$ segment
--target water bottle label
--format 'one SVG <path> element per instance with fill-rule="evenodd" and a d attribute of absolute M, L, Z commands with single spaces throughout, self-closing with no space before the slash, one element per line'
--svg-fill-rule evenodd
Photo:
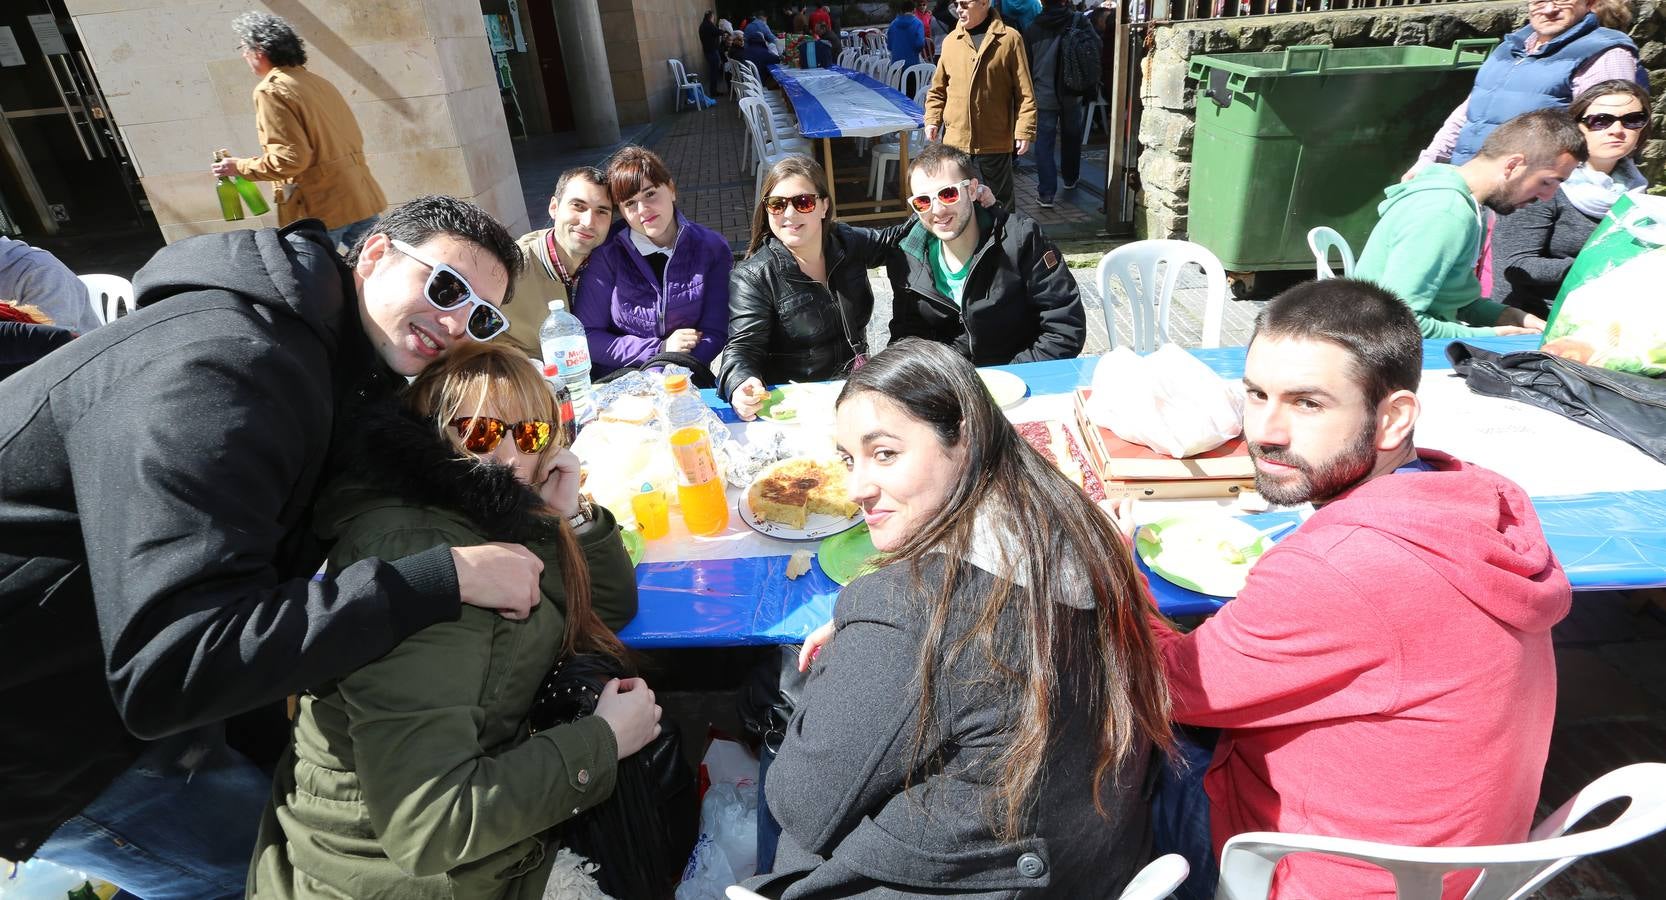
<path fill-rule="evenodd" d="M 563 374 L 579 369 L 589 367 L 590 357 L 586 340 L 581 337 L 575 340 L 571 339 L 544 342 L 542 346 L 543 355 L 546 362 L 556 365 Z"/>

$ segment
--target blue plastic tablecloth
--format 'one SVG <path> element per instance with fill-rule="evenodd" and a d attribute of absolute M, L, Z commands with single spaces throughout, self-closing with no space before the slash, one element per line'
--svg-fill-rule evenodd
<path fill-rule="evenodd" d="M 924 110 L 901 92 L 865 74 L 839 66 L 816 69 L 798 69 L 777 65 L 769 67 L 793 108 L 801 136 L 814 139 L 861 136 L 872 137 L 891 132 L 923 127 Z"/>
<path fill-rule="evenodd" d="M 791 582 L 784 577 L 789 556 L 645 564 L 638 565 L 639 612 L 619 636 L 631 647 L 727 646 L 797 642 L 829 619 L 840 587 L 821 571 L 818 561 L 809 573 Z M 1533 498 L 1547 539 L 1577 591 L 1666 586 L 1666 491 L 1637 491 Z M 1024 378 L 1032 395 L 1067 393 L 1090 383 L 1096 357 L 1003 367 Z M 1186 590 L 1153 575 L 1141 563 L 1160 608 L 1170 616 L 1214 612 L 1224 601 Z M 1236 378 L 1242 375 L 1245 347 L 1192 350 L 1222 376 Z M 1487 349 L 1505 352 L 1536 348 L 1537 336 L 1469 340 Z M 1424 369 L 1447 369 L 1444 350 L 1449 340 L 1425 341 Z M 1246 518 L 1258 529 L 1293 519 L 1291 512 L 1272 512 Z M 708 390 L 703 397 L 728 422 L 737 420 L 727 405 Z"/>

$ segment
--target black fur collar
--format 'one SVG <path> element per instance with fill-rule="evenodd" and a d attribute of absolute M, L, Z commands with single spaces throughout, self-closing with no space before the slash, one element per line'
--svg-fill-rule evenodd
<path fill-rule="evenodd" d="M 460 513 L 476 525 L 489 540 L 518 542 L 552 536 L 559 527 L 535 492 L 517 480 L 510 468 L 463 458 L 435 430 L 433 424 L 403 410 L 390 400 L 354 404 L 340 420 L 335 456 L 336 473 L 375 490 L 385 491 L 404 500 Z"/>

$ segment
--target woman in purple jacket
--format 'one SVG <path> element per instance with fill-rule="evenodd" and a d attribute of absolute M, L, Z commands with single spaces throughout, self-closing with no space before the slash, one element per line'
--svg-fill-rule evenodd
<path fill-rule="evenodd" d="M 586 329 L 594 379 L 616 370 L 640 367 L 664 353 L 689 354 L 708 367 L 726 343 L 732 254 L 726 238 L 685 218 L 676 208 L 675 184 L 661 159 L 646 149 L 628 145 L 613 156 L 606 167 L 610 193 L 623 218 L 615 222 L 606 241 L 589 256 L 572 308 Z M 709 385 L 710 372 L 701 373 Z"/>

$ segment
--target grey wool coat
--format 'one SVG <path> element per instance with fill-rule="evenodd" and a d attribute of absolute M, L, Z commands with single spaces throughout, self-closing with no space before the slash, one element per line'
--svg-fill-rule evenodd
<path fill-rule="evenodd" d="M 1551 200 L 1529 204 L 1497 219 L 1492 236 L 1493 272 L 1492 300 L 1542 318 L 1546 317 L 1577 254 L 1600 222 L 1574 206 L 1559 189 Z"/>
<path fill-rule="evenodd" d="M 1149 854 L 1146 777 L 1150 744 L 1140 740 L 1132 762 L 1106 780 L 1103 799 L 1111 817 L 1098 816 L 1092 801 L 1094 715 L 1086 705 L 1081 666 L 1058 665 L 1060 682 L 1045 773 L 1019 839 L 1007 842 L 997 837 L 997 795 L 1005 727 L 1018 703 L 1008 689 L 992 682 L 990 660 L 975 648 L 939 671 L 933 704 L 938 725 L 911 780 L 918 705 L 914 669 L 925 628 L 926 601 L 915 584 L 931 589 L 951 574 L 942 555 L 922 562 L 917 583 L 904 562 L 852 581 L 835 606 L 836 635 L 817 658 L 779 754 L 764 782 L 769 807 L 783 827 L 774 874 L 753 879 L 748 886 L 767 896 L 784 898 L 863 897 L 1085 898 L 1116 897 Z M 944 646 L 968 629 L 975 604 L 994 587 L 994 575 L 969 563 L 955 563 L 961 579 Z M 1023 672 L 1015 640 L 1017 618 L 1008 615 L 998 626 L 996 653 Z M 1090 611 L 1066 609 L 1063 627 L 1091 628 Z"/>

